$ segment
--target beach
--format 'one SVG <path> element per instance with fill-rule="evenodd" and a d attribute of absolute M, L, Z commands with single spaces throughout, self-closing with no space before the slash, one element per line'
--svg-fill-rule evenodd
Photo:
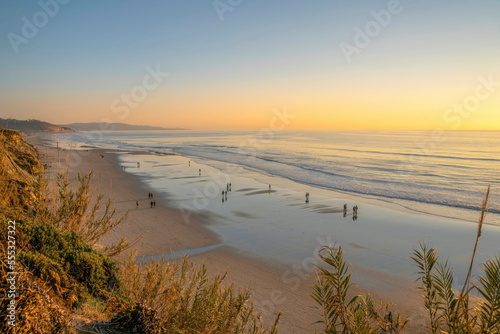
<path fill-rule="evenodd" d="M 41 145 L 39 139 L 32 137 L 26 139 L 36 146 L 44 163 L 50 165 L 46 172 L 52 178 L 58 170 L 69 170 L 69 179 L 76 183 L 78 174 L 85 175 L 92 169 L 94 173 L 94 181 L 100 181 L 99 189 L 104 195 L 114 199 L 114 205 L 118 214 L 123 214 L 128 210 L 128 216 L 107 242 L 117 241 L 122 237 L 133 240 L 143 233 L 142 237 L 134 247 L 138 257 L 146 258 L 161 254 L 168 254 L 179 251 L 217 245 L 221 240 L 216 234 L 205 227 L 207 217 L 190 214 L 190 223 L 186 224 L 180 211 L 167 206 L 165 201 L 160 201 L 159 195 L 154 195 L 157 202 L 156 208 L 150 209 L 149 190 L 133 176 L 121 170 L 116 154 L 108 150 L 91 149 L 86 151 L 59 150 Z M 229 271 L 227 282 L 234 282 L 237 288 L 252 290 L 254 303 L 260 302 L 269 312 L 265 312 L 264 321 L 270 325 L 280 310 L 284 312 L 279 329 L 284 333 L 309 333 L 313 331 L 310 326 L 320 315 L 310 295 L 314 275 L 308 275 L 297 289 L 290 289 L 283 285 L 281 278 L 282 272 L 273 265 L 239 253 L 229 246 L 190 257 L 191 261 L 200 265 L 204 262 L 212 275 Z M 77 164 L 71 165 L 74 154 L 84 158 Z M 268 301 L 274 290 L 277 298 Z M 136 201 L 139 201 L 139 209 L 136 208 Z M 67 169 L 68 164 L 74 167 Z"/>
<path fill-rule="evenodd" d="M 354 293 L 364 291 L 391 304 L 390 310 L 406 314 L 411 320 L 407 333 L 418 333 L 426 324 L 425 310 L 412 273 L 416 271 L 409 259 L 409 251 L 421 241 L 439 242 L 438 250 L 458 264 L 468 262 L 468 243 L 472 247 L 475 228 L 473 223 L 443 218 L 438 216 L 412 212 L 400 206 L 354 195 L 341 194 L 303 185 L 229 165 L 176 155 L 157 154 L 148 152 L 88 148 L 82 147 L 78 150 L 65 150 L 44 146 L 43 138 L 31 137 L 27 139 L 38 148 L 43 162 L 49 166 L 46 172 L 52 179 L 58 170 L 68 170 L 70 180 L 76 182 L 78 173 L 86 174 L 93 169 L 95 184 L 104 195 L 114 199 L 114 205 L 119 215 L 129 211 L 127 219 L 102 244 L 119 240 L 122 236 L 132 240 L 143 234 L 136 246 L 138 260 L 163 257 L 176 261 L 186 253 L 194 263 L 206 263 L 211 274 L 229 272 L 227 282 L 234 282 L 237 288 L 251 288 L 253 301 L 268 325 L 281 310 L 283 315 L 279 328 L 281 333 L 311 333 L 321 328 L 312 324 L 323 317 L 311 296 L 316 266 L 321 264 L 314 255 L 324 245 L 338 243 L 346 252 L 346 258 L 353 273 Z M 483 258 L 489 257 L 499 231 L 491 227 L 491 233 L 487 233 Z M 355 203 L 360 206 L 359 217 L 353 220 L 352 207 Z M 311 203 L 304 203 L 304 192 L 311 193 Z M 343 202 L 349 202 L 348 214 L 343 217 Z M 154 192 L 155 208 L 151 208 L 151 200 L 147 195 Z M 231 186 L 227 199 L 220 191 L 227 191 L 229 182 Z M 457 268 L 457 275 L 462 275 L 466 268 Z"/>

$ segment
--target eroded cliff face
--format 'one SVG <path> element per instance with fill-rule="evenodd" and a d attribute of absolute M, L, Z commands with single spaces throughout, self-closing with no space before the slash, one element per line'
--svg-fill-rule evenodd
<path fill-rule="evenodd" d="M 0 204 L 2 211 L 8 208 L 13 209 L 27 209 L 32 206 L 35 196 L 35 190 L 38 177 L 43 170 L 43 167 L 38 159 L 38 152 L 32 145 L 23 140 L 18 132 L 1 128 L 0 129 Z"/>

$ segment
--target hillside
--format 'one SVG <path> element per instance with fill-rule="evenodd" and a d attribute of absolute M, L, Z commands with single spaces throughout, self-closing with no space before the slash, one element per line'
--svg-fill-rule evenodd
<path fill-rule="evenodd" d="M 141 125 L 134 125 L 122 123 L 109 123 L 93 122 L 91 123 L 73 123 L 65 125 L 61 125 L 61 127 L 69 128 L 73 129 L 77 131 L 131 131 L 138 130 L 142 131 L 153 130 L 184 130 L 186 129 L 174 128 L 166 128 L 153 126 Z"/>
<path fill-rule="evenodd" d="M 48 132 L 75 132 L 70 128 L 56 125 L 46 122 L 38 120 L 24 120 L 8 119 L 4 119 L 0 118 L 0 125 L 7 129 L 16 130 L 27 133 Z"/>
<path fill-rule="evenodd" d="M 38 155 L 36 149 L 30 144 L 23 140 L 18 132 L 5 129 L 0 127 L 0 189 L 2 189 L 2 196 L 0 202 L 2 210 L 8 207 L 22 207 L 27 208 L 32 206 L 34 198 L 34 188 L 37 181 L 37 175 L 44 170 L 38 159 Z"/>

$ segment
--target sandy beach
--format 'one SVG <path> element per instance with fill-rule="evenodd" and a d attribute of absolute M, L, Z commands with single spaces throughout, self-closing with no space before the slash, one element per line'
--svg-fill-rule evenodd
<path fill-rule="evenodd" d="M 311 333 L 321 328 L 312 324 L 321 319 L 321 312 L 311 297 L 312 285 L 315 279 L 314 265 L 320 263 L 312 256 L 322 243 L 340 242 L 346 250 L 346 258 L 354 260 L 350 267 L 353 272 L 354 292 L 364 291 L 390 303 L 392 311 L 398 310 L 411 318 L 407 333 L 418 333 L 426 324 L 425 310 L 414 281 L 405 267 L 398 273 L 399 262 L 395 262 L 384 253 L 379 256 L 376 247 L 370 244 L 370 238 L 384 238 L 374 234 L 378 231 L 390 238 L 389 226 L 375 220 L 361 219 L 353 225 L 351 215 L 343 219 L 339 203 L 322 203 L 318 194 L 315 205 L 306 207 L 281 185 L 272 188 L 272 192 L 256 189 L 254 181 L 241 176 L 232 177 L 233 188 L 227 201 L 222 202 L 219 194 L 208 199 L 208 204 L 197 210 L 188 205 L 195 203 L 183 186 L 187 184 L 207 184 L 203 177 L 218 169 L 191 160 L 187 169 L 185 163 L 190 159 L 178 156 L 158 155 L 146 152 L 131 152 L 96 149 L 77 151 L 57 149 L 44 146 L 41 138 L 31 137 L 27 139 L 38 148 L 43 162 L 49 165 L 46 173 L 53 178 L 56 171 L 68 168 L 70 179 L 75 182 L 78 173 L 83 174 L 93 170 L 101 192 L 113 198 L 118 213 L 130 212 L 126 220 L 104 243 L 123 237 L 133 239 L 142 233 L 143 237 L 135 246 L 139 260 L 163 256 L 175 258 L 186 253 L 194 263 L 205 263 L 212 274 L 229 271 L 228 282 L 234 282 L 238 288 L 251 288 L 253 301 L 268 323 L 280 311 L 284 312 L 279 328 L 281 333 Z M 273 237 L 279 245 L 280 238 L 293 239 L 293 227 L 288 233 L 279 220 L 291 220 L 289 216 L 278 209 L 279 203 L 288 203 L 284 210 L 316 217 L 339 217 L 338 221 L 345 225 L 334 239 L 320 234 L 316 245 L 293 248 L 273 247 L 268 243 Z M 408 230 L 412 231 L 412 219 L 419 219 L 419 224 L 428 219 L 427 215 L 415 214 L 417 218 L 404 211 L 394 210 L 394 220 L 405 217 Z M 168 187 L 154 176 L 153 168 L 159 159 L 164 163 L 158 175 L 168 180 Z M 393 210 L 363 204 L 364 212 L 370 211 L 374 215 L 380 210 Z M 156 209 L 150 207 L 149 192 L 155 192 Z M 406 253 L 397 255 L 411 267 Z M 357 242 L 351 240 L 351 232 L 359 237 Z M 263 217 L 270 215 L 274 220 L 270 223 Z M 261 218 L 266 226 L 256 227 Z M 370 230 L 370 224 L 377 224 L 377 229 Z M 465 225 L 464 229 L 474 230 L 474 226 Z M 140 161 L 141 167 L 137 169 L 135 161 Z M 387 211 L 379 211 L 388 219 Z M 258 206 L 260 210 L 252 210 L 252 206 Z M 316 233 L 315 227 L 311 227 L 311 233 Z M 362 230 L 367 230 L 366 236 L 362 236 Z M 253 234 L 259 234 L 257 238 L 252 239 Z M 203 175 L 197 175 L 200 168 Z M 166 191 L 156 191 L 164 187 Z M 400 240 L 407 244 L 409 240 Z"/>

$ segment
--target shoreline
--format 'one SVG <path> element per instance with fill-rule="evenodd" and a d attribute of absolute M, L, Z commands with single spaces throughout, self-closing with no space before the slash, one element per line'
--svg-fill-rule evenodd
<path fill-rule="evenodd" d="M 448 205 L 411 199 L 366 193 L 325 187 L 315 184 L 311 184 L 278 175 L 272 174 L 267 171 L 245 165 L 241 165 L 241 167 L 267 178 L 281 178 L 288 181 L 291 184 L 297 184 L 306 187 L 312 188 L 320 192 L 326 192 L 330 194 L 332 198 L 343 198 L 350 199 L 364 203 L 409 213 L 427 215 L 439 218 L 455 220 L 459 222 L 467 222 L 473 224 L 477 224 L 477 216 L 480 212 L 480 202 L 476 203 L 479 205 L 470 207 L 459 205 Z M 212 160 L 209 158 L 181 153 L 176 152 L 172 153 L 152 151 L 131 150 L 114 148 L 107 149 L 84 144 L 79 148 L 98 149 L 113 151 L 118 153 L 139 154 L 166 155 L 172 155 L 181 156 L 216 168 L 221 165 L 231 164 L 224 160 Z M 486 220 L 483 224 L 491 226 L 500 227 L 500 212 L 489 212 L 489 216 L 494 216 L 494 221 Z M 47 142 L 51 142 L 51 139 L 46 139 Z M 478 209 L 472 209 L 473 207 Z"/>
<path fill-rule="evenodd" d="M 145 258 L 190 250 L 209 249 L 190 256 L 190 260 L 197 264 L 206 263 L 210 273 L 215 274 L 229 270 L 228 282 L 234 282 L 237 288 L 251 288 L 257 309 L 264 311 L 264 319 L 268 322 L 272 321 L 279 310 L 284 310 L 284 315 L 279 327 L 281 331 L 288 333 L 312 333 L 314 328 L 309 325 L 321 318 L 321 313 L 310 296 L 314 279 L 314 272 L 286 262 L 278 262 L 235 247 L 225 242 L 223 236 L 214 230 L 212 224 L 220 218 L 215 215 L 190 212 L 191 224 L 186 225 L 182 214 L 174 204 L 177 197 L 167 191 L 163 194 L 156 193 L 155 198 L 159 204 L 156 209 L 144 208 L 148 201 L 146 196 L 149 191 L 146 179 L 121 170 L 119 156 L 142 156 L 157 157 L 155 153 L 104 149 L 95 149 L 87 151 L 59 150 L 69 155 L 75 152 L 86 157 L 72 172 L 74 178 L 77 171 L 88 172 L 87 168 L 93 167 L 100 179 L 106 184 L 110 178 L 111 187 L 101 187 L 101 190 L 108 188 L 106 194 L 114 195 L 116 208 L 122 213 L 127 207 L 132 212 L 116 233 L 115 238 L 123 236 L 137 236 L 143 231 L 147 232 L 135 247 L 138 251 L 138 257 Z M 416 333 L 426 324 L 425 311 L 422 301 L 411 278 L 403 274 L 399 275 L 354 264 L 349 263 L 357 292 L 364 290 L 378 298 L 398 305 L 397 309 L 413 319 L 407 333 Z M 140 208 L 135 210 L 134 193 L 141 193 Z M 44 146 L 39 151 L 50 150 L 54 153 L 57 149 Z M 345 257 L 349 261 L 349 250 Z M 160 157 L 168 159 L 169 155 Z M 106 155 L 101 159 L 100 154 Z"/>
<path fill-rule="evenodd" d="M 478 210 L 474 210 L 466 207 L 449 205 L 442 205 L 435 203 L 425 202 L 416 200 L 394 197 L 387 197 L 382 195 L 378 195 L 332 188 L 324 187 L 318 185 L 305 183 L 301 181 L 291 179 L 277 175 L 272 174 L 266 171 L 247 166 L 240 167 L 269 178 L 281 178 L 288 181 L 291 184 L 296 184 L 315 189 L 321 192 L 325 192 L 330 193 L 332 198 L 343 198 L 358 201 L 361 199 L 360 203 L 369 204 L 406 213 L 419 214 L 440 218 L 453 220 L 475 224 L 477 223 L 477 217 L 463 217 L 456 214 L 443 214 L 437 213 L 438 209 L 453 210 L 464 210 L 468 212 L 472 215 L 479 215 L 482 207 L 478 206 Z M 198 160 L 216 168 L 223 164 L 228 164 L 227 162 L 219 160 L 212 160 L 202 157 L 185 155 L 175 153 L 177 155 L 189 158 L 195 161 Z M 427 210 L 411 207 L 411 203 L 435 208 L 435 210 Z M 484 225 L 500 227 L 500 222 L 494 222 L 484 221 Z M 500 217 L 500 213 L 487 211 L 491 214 Z M 158 154 L 160 153 L 149 151 L 143 151 L 146 153 Z"/>

